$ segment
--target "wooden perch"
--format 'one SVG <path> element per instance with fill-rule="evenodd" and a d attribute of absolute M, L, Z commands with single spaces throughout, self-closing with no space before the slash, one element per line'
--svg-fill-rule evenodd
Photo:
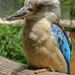
<path fill-rule="evenodd" d="M 4 18 L 0 18 L 0 24 L 4 24 L 11 25 L 19 22 L 22 23 L 18 26 L 21 26 L 23 21 L 24 20 L 20 20 L 10 21 L 6 21 L 6 19 Z M 71 20 L 60 20 L 60 24 L 64 26 L 64 27 L 68 27 L 66 26 L 71 25 Z M 75 20 L 72 20 L 72 28 L 75 28 Z"/>
<path fill-rule="evenodd" d="M 37 74 L 34 74 L 34 70 L 30 69 L 24 69 L 25 65 L 20 63 L 15 62 L 13 61 L 0 56 L 0 75 L 67 75 L 69 74 L 65 74 L 56 72 L 45 72 Z"/>

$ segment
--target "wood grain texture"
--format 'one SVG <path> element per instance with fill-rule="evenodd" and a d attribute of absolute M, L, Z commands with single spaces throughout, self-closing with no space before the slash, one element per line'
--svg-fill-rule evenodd
<path fill-rule="evenodd" d="M 45 72 L 37 74 L 34 74 L 34 70 L 30 69 L 24 69 L 25 65 L 20 63 L 15 62 L 13 61 L 0 56 L 0 75 L 68 75 L 66 74 L 59 73 L 57 72 Z"/>

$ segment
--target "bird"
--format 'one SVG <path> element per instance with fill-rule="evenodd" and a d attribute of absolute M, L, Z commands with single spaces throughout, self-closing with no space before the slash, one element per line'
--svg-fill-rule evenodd
<path fill-rule="evenodd" d="M 38 73 L 48 71 L 64 73 L 70 74 L 70 66 L 71 54 L 72 46 L 70 37 L 67 35 L 65 30 L 63 26 L 59 24 L 60 19 L 61 15 L 60 6 L 60 1 L 58 0 L 25 0 L 24 5 L 22 8 L 11 15 L 5 20 L 10 21 L 12 21 L 22 19 L 24 20 L 22 28 L 22 39 L 24 52 L 28 63 L 33 67 L 37 68 L 39 70 L 35 70 L 35 73 Z"/>

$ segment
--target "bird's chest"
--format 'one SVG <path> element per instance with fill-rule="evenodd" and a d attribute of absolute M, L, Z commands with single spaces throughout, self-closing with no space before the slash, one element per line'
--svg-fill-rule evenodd
<path fill-rule="evenodd" d="M 29 26 L 31 25 L 28 26 L 27 24 L 24 28 L 23 26 L 23 40 L 26 46 L 27 45 L 30 49 L 31 46 L 34 47 L 41 44 L 45 43 L 49 38 L 53 37 L 52 30 L 50 28 L 50 24 L 49 26 L 45 24 L 39 23 L 37 24 Z"/>
<path fill-rule="evenodd" d="M 28 26 L 23 26 L 23 45 L 25 54 L 28 62 L 33 65 L 38 66 L 38 64 L 40 65 L 43 64 L 42 66 L 45 65 L 46 61 L 49 59 L 48 56 L 49 58 L 50 54 L 49 50 L 46 49 L 48 45 L 50 47 L 51 46 L 50 50 L 51 48 L 52 50 L 52 41 L 54 44 L 54 36 L 51 29 L 50 30 L 50 25 L 49 24 L 47 25 L 44 23 L 39 23 L 31 26 L 26 25 Z M 47 56 L 47 59 L 44 58 L 46 58 Z M 38 63 L 36 62 L 40 62 Z"/>

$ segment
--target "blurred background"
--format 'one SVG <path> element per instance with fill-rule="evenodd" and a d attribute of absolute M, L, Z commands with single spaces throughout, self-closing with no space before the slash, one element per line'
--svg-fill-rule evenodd
<path fill-rule="evenodd" d="M 8 0 L 0 0 L 0 15 L 1 17 L 5 17 L 11 14 L 22 7 L 24 3 L 24 0 L 10 0 L 12 1 Z M 75 14 L 74 12 L 75 10 L 74 4 L 75 6 L 75 0 L 65 0 L 67 1 L 63 0 L 59 0 L 61 1 L 61 5 L 62 17 L 64 19 L 70 19 L 70 17 L 75 18 L 73 15 L 74 14 Z"/>
<path fill-rule="evenodd" d="M 12 23 L 6 24 L 8 23 L 2 23 L 1 21 L 5 19 L 2 19 L 7 17 L 19 9 L 24 5 L 24 0 L 0 0 L 0 21 L 1 19 L 0 24 L 0 55 L 2 56 L 21 63 L 27 64 L 27 62 L 24 55 L 22 45 L 22 30 L 21 26 L 18 26 L 22 23 L 19 22 L 11 24 Z M 75 71 L 74 67 L 75 69 L 75 60 L 74 62 L 75 58 L 75 28 L 73 24 L 72 26 L 72 23 L 73 21 L 75 25 L 75 21 L 74 21 L 75 19 L 75 0 L 60 0 L 61 4 L 61 10 L 62 14 L 61 16 L 61 20 L 66 20 L 64 21 L 69 22 L 71 23 L 67 23 L 66 26 L 64 26 L 66 30 L 66 31 L 70 33 L 70 36 L 72 40 L 73 47 L 72 52 L 71 65 L 72 75 L 75 75 L 74 73 Z"/>

